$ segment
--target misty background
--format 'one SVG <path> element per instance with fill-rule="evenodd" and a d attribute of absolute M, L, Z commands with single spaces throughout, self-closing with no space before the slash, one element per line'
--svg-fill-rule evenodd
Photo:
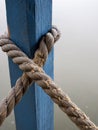
<path fill-rule="evenodd" d="M 61 39 L 57 43 L 55 46 L 55 82 L 61 86 L 62 88 L 71 98 L 90 118 L 91 120 L 95 122 L 95 124 L 98 124 L 98 100 L 97 102 L 98 94 L 98 0 L 53 0 L 53 25 L 57 25 L 61 32 Z M 9 76 L 8 63 L 6 54 L 1 51 L 1 48 L 0 50 L 0 100 L 1 100 L 7 95 L 9 90 L 10 90 L 10 81 Z M 76 127 L 60 109 L 55 105 L 55 130 L 78 130 Z M 5 5 L 4 0 L 0 0 L 0 35 L 7 31 L 6 16 Z M 13 112 L 5 121 L 0 129 L 1 130 L 15 130 L 15 126 L 14 115 Z"/>

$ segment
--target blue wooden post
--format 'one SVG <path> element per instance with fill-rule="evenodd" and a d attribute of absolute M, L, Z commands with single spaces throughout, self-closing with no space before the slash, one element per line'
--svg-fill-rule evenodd
<path fill-rule="evenodd" d="M 33 58 L 34 53 L 38 46 L 38 42 L 41 36 L 47 32 L 51 27 L 52 15 L 52 0 L 6 0 L 7 17 L 7 21 L 8 25 L 10 38 L 14 41 L 15 41 L 18 46 L 31 58 Z M 16 128 L 18 130 L 53 130 L 53 104 L 49 97 L 48 97 L 35 83 L 28 91 L 25 95 L 22 100 L 15 108 L 15 112 Z M 11 85 L 14 86 L 17 79 L 18 78 L 22 75 L 22 71 L 19 70 L 18 66 L 13 63 L 11 59 L 9 59 L 9 64 L 11 81 Z M 53 51 L 52 51 L 49 56 L 48 60 L 44 67 L 44 69 L 48 75 L 49 74 L 53 79 Z"/>

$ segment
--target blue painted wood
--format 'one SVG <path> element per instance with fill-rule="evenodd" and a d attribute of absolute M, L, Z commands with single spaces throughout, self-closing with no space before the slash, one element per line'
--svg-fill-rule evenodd
<path fill-rule="evenodd" d="M 16 42 L 17 45 L 31 58 L 33 58 L 34 53 L 38 46 L 38 42 L 41 36 L 47 32 L 51 27 L 52 15 L 52 0 L 6 0 L 7 17 L 7 21 L 11 39 Z M 42 89 L 35 84 L 28 90 L 28 91 L 25 95 L 22 100 L 15 108 L 15 112 L 16 128 L 18 130 L 53 130 L 53 104 L 49 97 L 41 90 Z M 22 71 L 19 70 L 18 66 L 14 64 L 10 58 L 9 59 L 9 63 L 11 82 L 11 86 L 15 85 L 16 80 L 22 75 Z M 44 67 L 44 69 L 48 75 L 49 74 L 53 79 L 53 50 L 49 55 L 49 57 Z"/>

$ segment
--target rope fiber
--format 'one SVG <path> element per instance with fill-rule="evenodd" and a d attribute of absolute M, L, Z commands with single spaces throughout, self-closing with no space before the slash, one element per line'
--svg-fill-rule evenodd
<path fill-rule="evenodd" d="M 13 42 L 12 40 L 7 37 L 3 36 L 1 36 L 0 41 L 0 45 L 3 51 L 6 52 L 9 57 L 12 58 L 13 62 L 18 65 L 19 65 L 19 68 L 24 72 L 22 76 L 17 80 L 15 85 L 11 90 L 9 94 L 6 98 L 1 101 L 0 106 L 0 124 L 1 126 L 7 116 L 9 116 L 12 110 L 15 106 L 21 99 L 29 87 L 31 83 L 32 83 L 36 82 L 51 98 L 60 108 L 63 112 L 67 114 L 70 119 L 82 130 L 98 130 L 98 127 L 91 121 L 90 120 L 83 111 L 76 106 L 71 100 L 61 89 L 44 71 L 42 68 L 46 61 L 49 53 L 51 50 L 55 42 L 59 39 L 60 35 L 60 33 L 57 28 L 53 27 L 42 39 L 40 43 L 39 47 L 35 53 L 34 58 L 33 60 L 29 59 L 26 54 L 21 51 Z"/>

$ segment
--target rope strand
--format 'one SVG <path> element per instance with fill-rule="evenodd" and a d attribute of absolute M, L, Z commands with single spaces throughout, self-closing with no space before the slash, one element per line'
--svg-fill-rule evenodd
<path fill-rule="evenodd" d="M 3 120 L 9 115 L 12 110 L 12 109 L 16 104 L 14 103 L 18 103 L 27 89 L 30 84 L 35 81 L 51 98 L 61 109 L 62 111 L 66 113 L 71 120 L 82 130 L 98 130 L 98 127 L 87 117 L 85 113 L 80 110 L 71 100 L 54 82 L 44 71 L 41 67 L 42 67 L 46 60 L 43 59 L 46 58 L 46 54 L 51 50 L 52 46 L 50 43 L 51 40 L 51 43 L 55 42 L 59 37 L 59 31 L 56 30 L 58 29 L 53 28 L 52 33 L 52 35 L 51 34 L 47 35 L 47 38 L 44 37 L 41 43 L 43 44 L 41 45 L 40 43 L 40 47 L 43 47 L 39 53 L 39 49 L 35 52 L 36 55 L 33 61 L 26 56 L 10 39 L 1 39 L 0 42 L 0 46 L 1 46 L 3 51 L 7 53 L 8 56 L 12 58 L 13 62 L 19 65 L 19 67 L 24 73 L 22 77 L 18 79 L 15 86 L 12 90 L 8 97 L 3 100 L 0 106 L 0 119 L 1 125 Z M 46 52 L 46 47 L 45 47 L 46 45 L 48 49 Z M 54 37 L 54 41 L 52 38 L 53 35 Z M 48 44 L 44 44 L 45 42 Z M 10 101 L 14 100 L 13 101 L 13 102 Z M 49 36 L 51 37 L 48 37 Z"/>

